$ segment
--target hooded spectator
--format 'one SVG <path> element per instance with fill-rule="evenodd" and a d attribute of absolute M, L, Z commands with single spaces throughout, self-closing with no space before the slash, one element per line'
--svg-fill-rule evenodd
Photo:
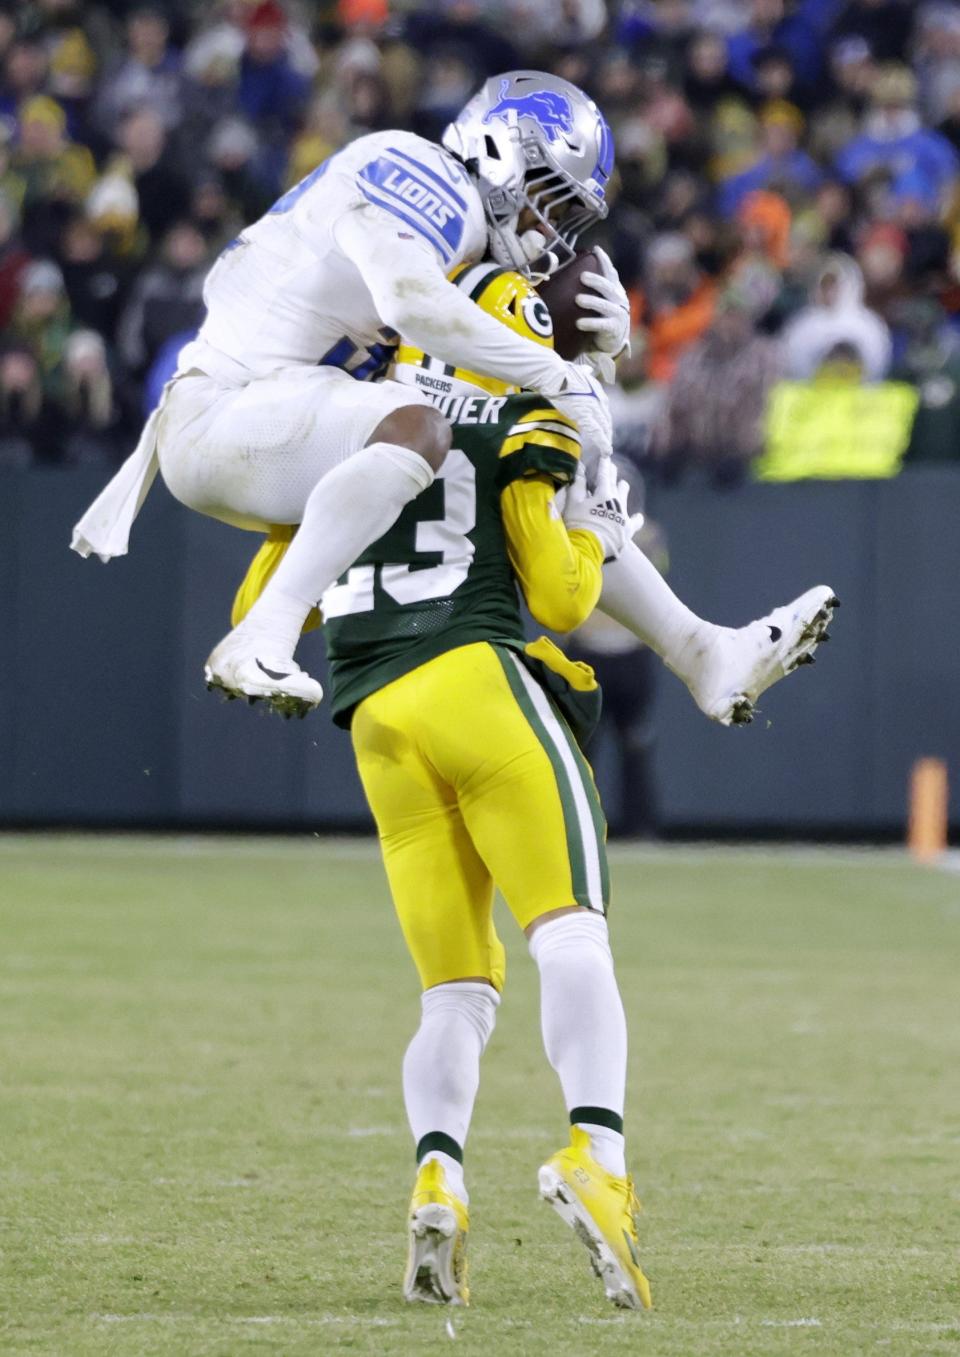
<path fill-rule="evenodd" d="M 960 157 L 946 138 L 937 132 L 923 127 L 916 106 L 916 79 L 905 66 L 893 64 L 883 69 L 874 83 L 870 108 L 863 124 L 863 131 L 843 148 L 837 158 L 836 167 L 841 178 L 855 185 L 881 170 L 892 179 L 908 174 L 922 177 L 929 191 L 941 202 L 960 174 Z"/>
<path fill-rule="evenodd" d="M 784 329 L 783 336 L 786 371 L 791 380 L 810 380 L 838 345 L 847 345 L 856 353 L 868 382 L 879 382 L 886 376 L 891 362 L 891 339 L 889 329 L 882 319 L 863 304 L 864 282 L 862 273 L 855 261 L 844 255 L 836 254 L 828 259 L 815 283 L 810 305 L 799 313 Z"/>

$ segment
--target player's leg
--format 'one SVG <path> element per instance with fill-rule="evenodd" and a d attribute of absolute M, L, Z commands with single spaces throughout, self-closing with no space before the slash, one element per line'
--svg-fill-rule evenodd
<path fill-rule="evenodd" d="M 622 1304 L 649 1304 L 649 1291 L 636 1257 L 635 1196 L 625 1170 L 623 1128 L 627 1046 L 625 1016 L 614 972 L 605 916 L 608 890 L 602 809 L 588 764 L 552 701 L 516 654 L 506 649 L 477 645 L 460 648 L 423 669 L 433 671 L 434 685 L 423 697 L 432 712 L 430 761 L 453 781 L 471 838 L 528 938 L 540 974 L 542 1031 L 547 1055 L 558 1075 L 572 1128 L 573 1144 L 543 1168 L 553 1176 L 559 1159 L 588 1198 L 583 1220 L 566 1217 L 583 1238 L 592 1238 L 608 1295 Z M 567 1211 L 551 1178 L 542 1188 L 553 1203 Z"/>
<path fill-rule="evenodd" d="M 749 723 L 761 693 L 801 665 L 813 662 L 813 653 L 826 634 L 837 600 L 829 586 L 820 586 L 804 593 L 791 603 L 742 628 L 721 627 L 700 618 L 684 605 L 639 547 L 631 542 L 618 558 L 604 567 L 600 609 L 629 629 L 654 650 L 685 683 L 704 714 L 725 725 Z"/>
<path fill-rule="evenodd" d="M 240 526 L 254 527 L 282 523 L 302 525 L 260 599 L 241 624 L 220 643 L 208 660 L 208 680 L 228 692 L 266 698 L 282 709 L 303 713 L 322 699 L 321 687 L 298 668 L 292 659 L 304 620 L 321 595 L 396 518 L 405 504 L 430 484 L 450 445 L 450 426 L 429 403 L 398 383 L 360 383 L 334 368 L 284 370 L 229 392 L 201 377 L 184 377 L 170 390 L 161 421 L 158 447 L 163 475 L 173 493 L 191 507 Z"/>
<path fill-rule="evenodd" d="M 391 892 L 405 938 L 423 984 L 420 1025 L 406 1052 L 403 1069 L 404 1100 L 416 1150 L 418 1171 L 408 1219 L 409 1244 L 404 1293 L 409 1300 L 467 1301 L 465 1252 L 468 1197 L 463 1177 L 464 1148 L 479 1082 L 481 1056 L 492 1032 L 504 974 L 504 951 L 492 924 L 493 883 L 466 831 L 452 791 L 425 762 L 418 748 L 415 729 L 424 716 L 415 671 L 365 700 L 354 717 L 352 732 L 358 766 L 378 827 Z"/>

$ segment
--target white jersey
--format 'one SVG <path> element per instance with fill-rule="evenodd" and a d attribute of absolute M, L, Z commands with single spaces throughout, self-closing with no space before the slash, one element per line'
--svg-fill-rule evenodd
<path fill-rule="evenodd" d="M 188 345 L 181 355 L 179 371 L 198 366 L 212 374 L 244 379 L 299 364 L 336 366 L 363 380 L 383 374 L 398 338 L 386 322 L 357 262 L 348 256 L 337 240 L 337 224 L 367 204 L 381 210 L 366 217 L 386 258 L 414 241 L 423 253 L 423 269 L 446 276 L 455 265 L 483 257 L 487 240 L 484 211 L 480 196 L 461 165 L 440 147 L 408 132 L 390 131 L 364 136 L 330 157 L 281 197 L 266 214 L 225 248 L 206 279 L 203 298 L 209 310 L 196 344 Z"/>

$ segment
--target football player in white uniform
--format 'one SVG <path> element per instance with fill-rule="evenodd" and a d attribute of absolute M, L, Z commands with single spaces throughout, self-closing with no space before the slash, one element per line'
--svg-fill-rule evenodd
<path fill-rule="evenodd" d="M 188 345 L 134 453 L 75 528 L 73 547 L 106 560 L 127 550 L 130 527 L 158 468 L 172 493 L 189 507 L 242 528 L 301 525 L 281 565 L 252 612 L 214 648 L 206 664 L 207 682 L 232 694 L 264 699 L 285 714 L 303 714 L 322 699 L 322 687 L 293 660 L 304 619 L 323 593 L 432 481 L 450 446 L 450 426 L 422 393 L 380 378 L 399 336 L 444 364 L 506 381 L 545 395 L 578 423 L 585 448 L 603 456 L 611 451 L 610 411 L 595 372 L 610 377 L 613 360 L 628 343 L 629 307 L 612 265 L 585 277 L 587 314 L 578 324 L 594 335 L 588 361 L 572 363 L 498 323 L 447 280 L 452 267 L 487 255 L 536 278 L 571 260 L 579 233 L 606 215 L 605 190 L 613 165 L 613 136 L 598 107 L 573 85 L 549 74 L 520 70 L 489 80 L 445 132 L 443 149 L 408 132 L 379 132 L 355 141 L 321 164 L 224 250 L 204 284 L 207 316 L 197 339 Z M 639 552 L 610 577 L 609 609 L 653 646 L 687 683 L 705 712 L 723 722 L 748 719 L 756 694 L 793 667 L 823 619 L 827 589 L 738 632 L 703 623 L 679 603 Z"/>

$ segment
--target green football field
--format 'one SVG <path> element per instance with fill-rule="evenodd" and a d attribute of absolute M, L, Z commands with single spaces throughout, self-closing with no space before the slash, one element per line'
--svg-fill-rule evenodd
<path fill-rule="evenodd" d="M 413 1157 L 399 1097 L 399 1059 L 417 1020 L 418 999 L 372 844 L 316 839 L 0 837 L 0 1354 L 206 1355 L 211 1354 L 574 1354 L 639 1352 L 648 1357 L 764 1354 L 960 1354 L 960 875 L 912 866 L 898 853 L 665 848 L 613 851 L 613 941 L 631 1029 L 628 1146 L 646 1213 L 641 1233 L 656 1309 L 640 1316 L 609 1310 L 573 1236 L 536 1197 L 536 1166 L 566 1138 L 561 1097 L 540 1050 L 534 968 L 504 913 L 511 968 L 468 1148 L 473 1305 L 452 1312 L 403 1306 L 398 1294 Z"/>

